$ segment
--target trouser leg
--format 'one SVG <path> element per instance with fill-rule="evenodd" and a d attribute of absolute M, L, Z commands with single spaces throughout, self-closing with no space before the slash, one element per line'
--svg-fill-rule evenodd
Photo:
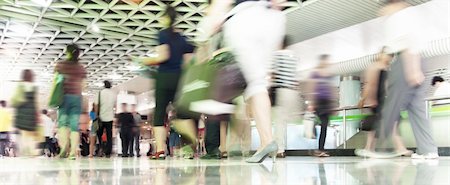
<path fill-rule="evenodd" d="M 438 151 L 432 135 L 431 123 L 426 116 L 426 111 L 424 97 L 425 99 L 425 93 L 420 87 L 416 89 L 416 93 L 414 97 L 410 102 L 409 106 L 407 107 L 409 118 L 414 135 L 417 147 L 417 154 L 437 153 Z"/>
<path fill-rule="evenodd" d="M 319 150 L 324 150 L 325 143 L 327 134 L 327 129 L 329 121 L 329 115 L 327 114 L 321 114 L 323 115 L 319 115 L 319 117 L 321 121 L 321 130 L 319 140 Z"/>
<path fill-rule="evenodd" d="M 111 155 L 112 151 L 112 141 L 113 143 L 112 138 L 113 140 L 112 135 L 112 122 L 107 122 L 105 125 L 106 130 L 107 142 L 105 154 L 107 155 Z"/>
<path fill-rule="evenodd" d="M 205 125 L 205 144 L 206 152 L 210 154 L 214 152 L 215 151 L 217 151 L 220 145 L 220 121 L 207 121 L 207 123 Z"/>

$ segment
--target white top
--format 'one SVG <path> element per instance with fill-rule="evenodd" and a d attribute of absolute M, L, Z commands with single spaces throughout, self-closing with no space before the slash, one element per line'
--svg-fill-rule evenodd
<path fill-rule="evenodd" d="M 444 81 L 445 82 L 441 82 L 439 86 L 436 90 L 433 95 L 436 96 L 446 96 L 450 95 L 450 85 L 449 83 Z M 435 101 L 434 104 L 450 104 L 450 100 L 437 100 L 439 101 Z"/>
<path fill-rule="evenodd" d="M 113 90 L 109 89 L 103 89 L 96 95 L 95 100 L 95 104 L 99 106 L 100 110 L 100 112 L 99 117 L 102 122 L 108 122 L 113 121 L 114 117 L 114 111 L 116 100 L 116 94 Z M 100 103 L 98 102 L 99 98 L 99 93 L 100 95 Z"/>
<path fill-rule="evenodd" d="M 294 55 L 293 51 L 289 50 L 280 50 L 275 52 L 274 56 L 274 60 L 272 66 L 274 78 L 273 85 L 276 86 L 284 88 L 294 88 L 298 85 L 297 72 L 297 67 L 298 61 L 296 57 Z"/>
<path fill-rule="evenodd" d="M 47 137 L 52 137 L 53 135 L 53 131 L 55 126 L 55 122 L 50 118 L 47 115 L 43 114 L 42 114 L 40 118 L 41 118 L 41 123 L 43 124 L 44 128 L 44 136 Z"/>
<path fill-rule="evenodd" d="M 420 33 L 423 29 L 419 23 L 421 18 L 417 15 L 416 10 L 410 8 L 406 8 L 393 14 L 385 17 L 384 29 L 384 33 L 386 40 L 387 53 L 396 53 L 408 49 L 415 53 L 419 53 L 423 45 L 423 34 Z"/>

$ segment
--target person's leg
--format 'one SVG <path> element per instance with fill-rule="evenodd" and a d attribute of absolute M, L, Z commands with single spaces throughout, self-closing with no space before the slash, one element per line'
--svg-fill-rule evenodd
<path fill-rule="evenodd" d="M 97 135 L 92 135 L 91 133 L 89 140 L 89 154 L 90 152 L 89 156 L 91 159 L 94 155 L 95 151 L 96 141 Z"/>
<path fill-rule="evenodd" d="M 219 151 L 218 150 L 220 145 L 220 121 L 209 121 L 207 120 L 205 124 L 205 146 L 207 154 L 212 154 Z"/>
<path fill-rule="evenodd" d="M 156 144 L 156 152 L 164 152 L 167 147 L 166 145 L 167 131 L 164 125 L 165 118 L 167 114 L 166 109 L 173 97 L 169 97 L 173 94 L 169 88 L 167 88 L 167 84 L 169 83 L 170 79 L 168 79 L 168 75 L 163 73 L 159 73 L 156 77 L 155 94 L 155 101 L 156 105 L 154 115 L 154 123 L 153 130 L 155 138 Z"/>
<path fill-rule="evenodd" d="M 367 133 L 367 139 L 365 147 L 365 150 L 369 151 L 373 151 L 375 148 L 376 139 L 375 138 L 375 131 L 371 131 Z"/>
<path fill-rule="evenodd" d="M 319 140 L 319 149 L 322 153 L 325 149 L 324 147 L 325 145 L 327 133 L 327 130 L 329 121 L 329 117 L 328 113 L 324 113 L 320 115 L 319 114 L 319 118 L 321 122 L 321 128 Z"/>
<path fill-rule="evenodd" d="M 135 149 L 137 157 L 140 157 L 140 128 L 138 128 L 138 130 L 136 132 L 134 137 Z"/>
<path fill-rule="evenodd" d="M 112 153 L 112 141 L 113 143 L 112 139 L 113 141 L 112 134 L 112 129 L 113 125 L 112 121 L 110 122 L 105 123 L 106 132 L 107 140 L 106 149 L 105 153 L 107 157 L 111 155 Z"/>
<path fill-rule="evenodd" d="M 70 107 L 69 103 L 69 99 L 67 95 L 64 95 L 64 100 L 61 106 L 59 107 L 58 112 L 58 132 L 57 134 L 60 146 L 60 150 L 59 157 L 65 158 L 67 155 L 69 147 L 69 136 L 70 138 L 69 117 L 68 112 Z"/>
<path fill-rule="evenodd" d="M 126 134 L 124 130 L 121 130 L 120 133 L 121 142 L 122 146 L 122 156 L 124 157 L 126 156 L 128 151 L 126 145 L 127 145 L 126 138 L 125 134 Z"/>
<path fill-rule="evenodd" d="M 71 148 L 69 157 L 74 160 L 77 156 L 77 152 L 79 148 L 80 135 L 79 132 L 79 122 L 82 109 L 81 106 L 81 96 L 77 96 L 73 95 L 75 96 L 70 96 L 70 106 L 68 116 L 69 116 L 70 134 L 70 142 Z"/>
<path fill-rule="evenodd" d="M 417 154 L 421 155 L 430 154 L 437 154 L 438 150 L 433 138 L 430 121 L 427 119 L 426 114 L 425 102 L 424 99 L 426 95 L 424 90 L 420 88 L 416 89 L 416 93 L 414 98 L 410 100 L 409 106 L 407 107 L 409 119 L 411 124 L 412 129 L 414 134 L 417 147 Z"/>
<path fill-rule="evenodd" d="M 226 143 L 227 137 L 227 132 L 228 122 L 224 121 L 221 121 L 220 124 L 220 144 L 219 148 L 223 155 L 224 153 L 224 156 L 227 152 L 227 141 Z"/>
<path fill-rule="evenodd" d="M 98 142 L 97 152 L 97 156 L 99 156 L 103 155 L 105 151 L 104 150 L 103 145 L 102 136 L 105 130 L 105 124 L 107 123 L 100 121 L 102 120 L 99 120 L 99 124 L 100 124 L 96 134 Z"/>
<path fill-rule="evenodd" d="M 395 125 L 392 136 L 393 138 L 393 142 L 395 149 L 396 152 L 406 152 L 408 151 L 404 144 L 402 139 L 398 132 L 398 127 L 399 123 L 396 123 L 396 127 Z"/>
<path fill-rule="evenodd" d="M 129 145 L 128 147 L 129 151 L 128 154 L 132 157 L 134 157 L 134 138 L 135 134 L 133 130 L 130 130 L 129 133 L 129 143 L 128 141 Z"/>

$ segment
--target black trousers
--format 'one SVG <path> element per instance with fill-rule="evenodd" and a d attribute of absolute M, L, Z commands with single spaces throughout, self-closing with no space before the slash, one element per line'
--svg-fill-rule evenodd
<path fill-rule="evenodd" d="M 104 122 L 102 121 L 100 126 L 97 132 L 98 142 L 99 140 L 100 146 L 103 146 L 102 141 L 102 136 L 104 132 L 105 129 L 106 131 L 107 140 L 106 143 L 106 147 L 103 151 L 105 152 L 105 155 L 111 155 L 112 149 L 112 131 L 113 123 L 112 121 L 108 122 Z"/>
<path fill-rule="evenodd" d="M 220 143 L 220 121 L 217 121 L 207 120 L 205 124 L 205 147 L 208 154 L 211 154 L 219 149 Z"/>
<path fill-rule="evenodd" d="M 136 153 L 136 155 L 140 155 L 140 142 L 139 144 L 140 138 L 140 130 L 139 130 L 135 132 L 134 131 L 134 135 L 133 140 L 135 142 L 131 144 L 133 145 L 134 143 L 134 148 Z M 134 151 L 130 150 L 131 151 L 130 154 L 133 154 L 133 152 Z"/>
<path fill-rule="evenodd" d="M 122 145 L 122 156 L 127 156 L 131 155 L 130 150 L 132 153 L 132 147 L 133 133 L 131 129 L 121 129 L 120 134 Z"/>
<path fill-rule="evenodd" d="M 156 105 L 154 115 L 154 125 L 155 127 L 162 126 L 164 125 L 164 121 L 166 116 L 166 109 L 170 102 L 173 102 L 175 97 L 178 86 L 179 78 L 180 80 L 180 73 L 176 72 L 170 73 L 159 72 L 156 76 L 155 95 L 155 101 Z"/>
<path fill-rule="evenodd" d="M 329 118 L 331 114 L 331 100 L 323 99 L 318 99 L 316 103 L 316 113 L 319 118 L 321 122 L 321 130 L 319 140 L 319 150 L 324 150 L 325 141 L 326 141 L 327 132 L 327 128 L 329 124 Z"/>
<path fill-rule="evenodd" d="M 48 149 L 51 154 L 56 154 L 56 145 L 53 143 L 52 142 L 50 137 L 48 136 L 46 136 L 45 139 L 45 145 L 44 149 Z"/>

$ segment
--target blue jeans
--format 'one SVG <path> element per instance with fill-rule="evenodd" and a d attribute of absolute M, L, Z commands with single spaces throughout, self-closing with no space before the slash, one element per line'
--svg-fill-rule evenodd
<path fill-rule="evenodd" d="M 62 104 L 59 108 L 58 127 L 59 128 L 64 127 L 68 127 L 70 128 L 72 132 L 77 131 L 78 131 L 79 120 L 82 109 L 81 105 L 82 103 L 82 99 L 81 95 L 73 95 L 67 94 L 69 95 L 64 95 Z"/>

